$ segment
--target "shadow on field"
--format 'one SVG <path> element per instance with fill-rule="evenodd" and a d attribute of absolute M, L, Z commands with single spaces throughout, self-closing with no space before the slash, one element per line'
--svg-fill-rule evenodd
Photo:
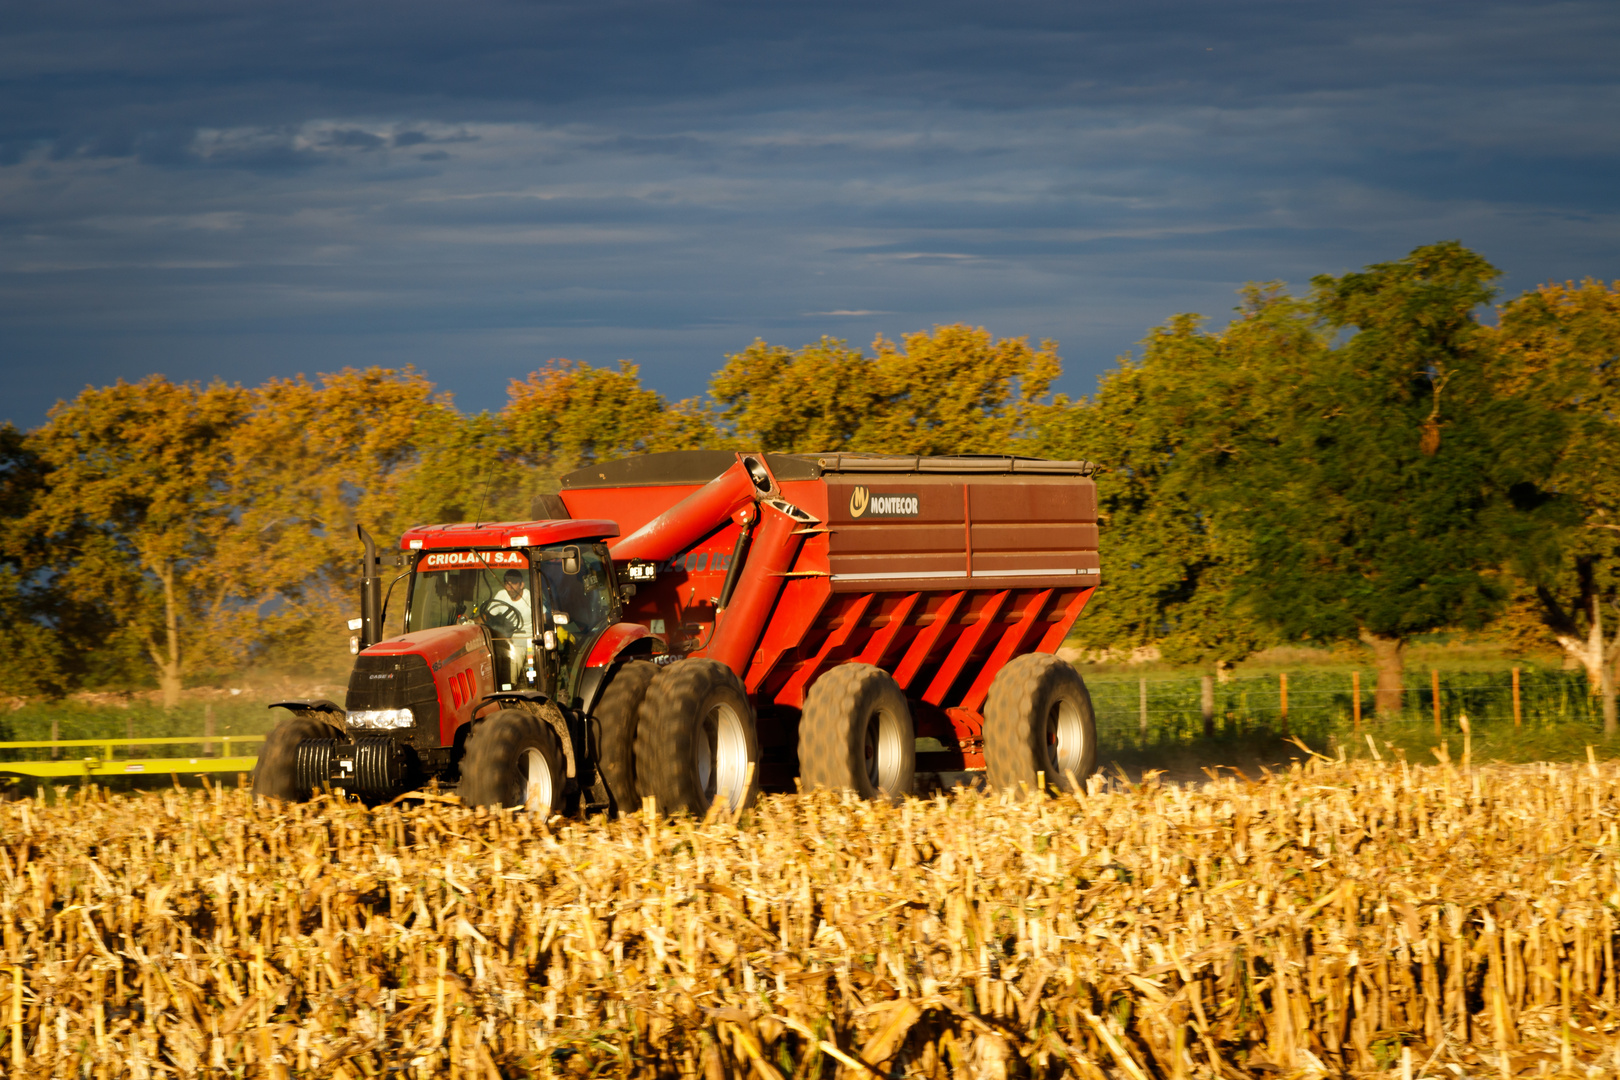
<path fill-rule="evenodd" d="M 1186 741 L 1165 742 L 1143 747 L 1099 747 L 1098 771 L 1114 777 L 1123 774 L 1133 782 L 1139 782 L 1148 772 L 1159 772 L 1163 782 L 1183 784 L 1208 782 L 1212 774 L 1234 769 L 1251 779 L 1260 779 L 1266 771 L 1285 770 L 1294 762 L 1303 760 L 1307 755 L 1298 745 L 1270 732 L 1253 732 L 1237 737 L 1197 738 Z"/>

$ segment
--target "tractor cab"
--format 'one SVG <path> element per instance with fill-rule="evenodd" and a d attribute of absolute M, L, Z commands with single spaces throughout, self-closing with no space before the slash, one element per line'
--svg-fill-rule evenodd
<path fill-rule="evenodd" d="M 407 637 L 446 627 L 476 625 L 491 656 L 490 692 L 535 691 L 566 704 L 576 695 L 587 647 L 615 621 L 620 605 L 604 535 L 614 535 L 612 523 L 563 521 L 436 526 L 409 530 L 400 542 L 413 558 L 403 623 Z"/>
<path fill-rule="evenodd" d="M 557 542 L 520 551 L 467 549 L 455 552 L 428 552 L 419 556 L 410 580 L 405 619 L 407 634 L 472 623 L 485 630 L 493 661 L 492 681 L 495 691 L 539 690 L 568 701 L 577 685 L 583 646 L 613 622 L 618 606 L 613 587 L 611 561 L 604 542 Z"/>

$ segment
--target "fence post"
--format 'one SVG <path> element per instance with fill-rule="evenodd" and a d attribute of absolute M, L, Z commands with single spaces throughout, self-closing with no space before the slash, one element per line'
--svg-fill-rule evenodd
<path fill-rule="evenodd" d="M 1215 683 L 1213 675 L 1206 674 L 1201 679 L 1201 708 L 1204 733 L 1205 737 L 1213 737 L 1214 733 L 1215 699 Z"/>
<path fill-rule="evenodd" d="M 1288 709 L 1288 677 L 1286 672 L 1279 674 L 1280 686 L 1280 705 L 1281 733 L 1286 736 L 1289 732 Z"/>
<path fill-rule="evenodd" d="M 1431 695 L 1433 715 L 1434 733 L 1436 737 L 1442 737 L 1442 718 L 1439 675 L 1437 668 L 1431 668 Z"/>
<path fill-rule="evenodd" d="M 214 756 L 214 745 L 211 739 L 215 733 L 215 721 L 211 703 L 205 703 L 204 714 L 204 729 L 205 741 L 203 745 L 203 756 L 208 757 Z"/>
<path fill-rule="evenodd" d="M 1520 668 L 1515 666 L 1512 670 L 1512 697 L 1514 721 L 1515 727 L 1521 726 L 1522 715 L 1521 708 L 1520 677 Z"/>
<path fill-rule="evenodd" d="M 1147 681 L 1144 676 L 1139 682 L 1139 728 L 1141 735 L 1146 736 L 1148 729 L 1148 690 Z"/>
<path fill-rule="evenodd" d="M 1354 725 L 1358 730 L 1361 725 L 1361 708 L 1360 675 L 1358 670 L 1352 672 L 1352 688 Z"/>
<path fill-rule="evenodd" d="M 59 732 L 59 718 L 53 715 L 51 721 L 51 733 L 50 737 L 53 743 L 58 742 L 60 737 Z M 60 747 L 53 745 L 50 756 L 52 760 L 60 760 Z"/>

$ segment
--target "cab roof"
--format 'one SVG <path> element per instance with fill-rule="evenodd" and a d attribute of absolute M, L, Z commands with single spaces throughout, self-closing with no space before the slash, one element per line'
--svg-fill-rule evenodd
<path fill-rule="evenodd" d="M 621 530 L 616 522 L 603 519 L 566 519 L 505 522 L 466 523 L 420 526 L 406 530 L 400 541 L 401 550 L 434 550 L 452 548 L 507 548 L 537 546 L 574 541 L 617 537 Z"/>

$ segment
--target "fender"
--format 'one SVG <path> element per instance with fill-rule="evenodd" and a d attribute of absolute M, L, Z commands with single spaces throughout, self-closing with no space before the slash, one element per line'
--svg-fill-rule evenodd
<path fill-rule="evenodd" d="M 656 640 L 644 625 L 633 623 L 615 623 L 603 630 L 591 647 L 581 676 L 579 689 L 580 707 L 585 714 L 590 714 L 615 664 L 622 659 L 632 656 L 651 653 Z"/>

